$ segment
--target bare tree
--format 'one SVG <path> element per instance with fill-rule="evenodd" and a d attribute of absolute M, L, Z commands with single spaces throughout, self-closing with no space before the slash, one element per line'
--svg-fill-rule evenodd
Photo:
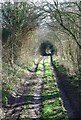
<path fill-rule="evenodd" d="M 57 25 L 57 24 L 61 26 L 62 29 L 63 27 L 63 30 L 73 37 L 73 38 L 81 50 L 81 44 L 79 40 L 80 29 L 81 27 L 79 23 L 79 21 L 81 18 L 81 13 L 80 15 L 81 10 L 80 3 L 74 2 L 70 2 L 58 3 L 58 0 L 57 2 L 53 0 L 53 3 L 47 2 L 44 3 L 41 9 L 45 11 L 48 15 L 50 18 L 52 22 L 53 23 L 48 25 L 53 28 Z"/>

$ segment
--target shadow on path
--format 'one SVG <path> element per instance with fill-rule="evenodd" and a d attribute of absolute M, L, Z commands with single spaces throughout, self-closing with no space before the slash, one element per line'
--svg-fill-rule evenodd
<path fill-rule="evenodd" d="M 55 65 L 54 66 L 52 56 L 50 56 L 51 60 L 51 65 L 53 68 L 54 73 L 57 81 L 58 86 L 60 90 L 61 96 L 65 107 L 67 111 L 68 117 L 69 115 L 69 120 L 81 120 L 81 99 L 80 94 L 78 89 L 76 88 L 75 87 L 70 81 L 68 77 L 63 74 L 59 72 Z"/>

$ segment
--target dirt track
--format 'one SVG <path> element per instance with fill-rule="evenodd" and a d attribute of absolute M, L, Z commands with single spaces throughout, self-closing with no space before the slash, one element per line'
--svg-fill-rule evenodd
<path fill-rule="evenodd" d="M 10 119 L 17 120 L 15 119 L 19 120 L 20 118 L 21 113 L 23 110 L 23 106 L 25 105 L 29 105 L 28 110 L 28 118 L 29 120 L 36 119 L 34 120 L 39 120 L 41 116 L 40 117 L 41 113 L 41 103 L 42 105 L 41 97 L 42 97 L 41 95 L 43 87 L 44 71 L 44 59 L 47 59 L 45 58 L 44 58 L 40 61 L 42 62 L 38 61 L 37 62 L 37 63 L 33 65 L 33 67 L 31 71 L 29 73 L 25 78 L 23 78 L 21 85 L 17 90 L 17 94 L 16 92 L 14 96 L 12 94 L 9 100 L 9 106 L 6 106 L 5 110 L 6 112 L 4 120 L 12 120 Z M 57 83 L 60 91 L 63 102 L 68 114 L 70 120 L 78 120 L 76 119 L 80 120 L 80 112 L 81 112 L 80 108 L 81 106 L 79 98 L 79 94 L 77 90 L 69 81 L 65 75 L 61 74 L 53 63 L 53 60 L 51 56 L 51 60 L 50 64 L 52 71 L 53 69 L 54 75 L 56 78 Z M 40 72 L 41 70 L 39 77 L 36 77 L 36 71 L 39 63 L 43 64 L 42 65 Z M 31 96 L 31 99 L 27 100 L 27 94 L 30 98 Z M 31 95 L 29 94 L 32 90 L 32 94 Z M 31 89 L 34 88 L 33 90 Z"/>

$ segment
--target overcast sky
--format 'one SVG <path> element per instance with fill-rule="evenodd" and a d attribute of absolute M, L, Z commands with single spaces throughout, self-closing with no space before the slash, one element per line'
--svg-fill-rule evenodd
<path fill-rule="evenodd" d="M 58 2 L 68 2 L 70 0 L 58 0 Z M 30 0 L 36 2 L 40 2 L 44 0 Z M 47 0 L 45 1 L 51 2 L 54 0 Z"/>
<path fill-rule="evenodd" d="M 68 1 L 70 0 L 57 0 L 60 2 Z M 33 0 L 36 1 L 44 1 L 42 0 Z M 46 0 L 50 2 L 53 0 Z"/>
<path fill-rule="evenodd" d="M 17 2 L 24 2 L 28 0 L 0 0 L 0 2 L 6 1 L 7 2 L 11 1 L 14 2 L 12 1 Z M 44 0 L 31 0 L 29 1 L 36 2 L 40 2 Z M 67 2 L 70 0 L 57 0 L 60 2 L 65 2 L 63 1 Z M 47 0 L 48 2 L 52 2 L 52 0 Z"/>

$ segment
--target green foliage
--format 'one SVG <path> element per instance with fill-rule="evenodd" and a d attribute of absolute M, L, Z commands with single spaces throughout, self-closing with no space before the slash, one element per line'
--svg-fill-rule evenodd
<path fill-rule="evenodd" d="M 44 76 L 45 76 L 44 80 L 44 84 L 43 88 L 45 89 L 43 89 L 42 98 L 43 96 L 42 101 L 43 101 L 42 106 L 43 106 L 42 109 L 41 118 L 45 120 L 47 119 L 51 119 L 60 120 L 58 119 L 63 120 L 68 120 L 66 112 L 63 106 L 63 104 L 60 96 L 60 92 L 57 85 L 56 80 L 55 82 L 53 71 L 52 71 L 50 66 L 49 63 L 49 61 L 48 63 L 46 59 L 44 63 L 45 67 L 45 72 Z"/>
<path fill-rule="evenodd" d="M 63 65 L 59 64 L 59 62 L 55 60 L 56 61 L 53 61 L 54 64 L 60 73 L 63 74 L 67 76 L 68 71 L 66 69 Z"/>
<path fill-rule="evenodd" d="M 70 83 L 71 84 L 76 88 L 79 90 L 77 91 L 80 91 L 81 81 L 81 73 L 79 72 L 74 75 L 70 75 L 69 73 L 64 66 L 59 64 L 59 62 L 55 60 L 54 62 L 53 60 L 53 62 L 58 70 L 59 72 L 60 73 L 68 78 L 68 80 Z"/>
<path fill-rule="evenodd" d="M 14 66 L 14 68 L 10 66 L 8 66 L 5 64 L 3 64 L 3 89 L 4 91 L 8 91 L 9 93 L 13 93 L 12 92 L 17 90 L 17 86 L 19 86 L 21 81 L 21 79 L 25 71 L 25 70 L 18 66 Z M 5 95 L 5 94 L 4 93 L 4 95 Z"/>
<path fill-rule="evenodd" d="M 2 90 L 2 101 L 3 105 L 7 105 L 8 103 L 9 98 L 10 96 L 9 92 L 4 90 L 4 87 Z"/>
<path fill-rule="evenodd" d="M 77 73 L 74 75 L 70 75 L 68 76 L 71 82 L 71 84 L 75 86 L 75 89 L 76 87 L 81 94 L 80 85 L 81 87 L 81 73 Z"/>
<path fill-rule="evenodd" d="M 42 66 L 41 62 L 38 66 L 38 70 L 37 68 L 36 75 L 39 76 L 40 76 L 41 71 L 40 71 Z"/>
<path fill-rule="evenodd" d="M 22 114 L 20 115 L 21 119 L 26 120 L 27 120 L 28 116 L 28 105 L 24 105 L 23 108 Z"/>
<path fill-rule="evenodd" d="M 46 119 L 44 120 L 48 119 L 63 120 L 68 120 L 68 119 L 65 108 L 63 107 L 63 103 L 61 98 L 59 89 L 55 78 L 54 79 L 54 74 L 49 63 L 49 58 L 44 61 L 44 82 L 42 96 L 42 106 L 41 119 Z M 3 88 L 2 92 L 3 98 L 2 96 L 3 105 L 7 105 L 8 103 L 8 101 L 12 92 L 18 90 L 16 89 L 20 83 L 20 79 L 23 75 L 25 70 L 27 70 L 27 66 L 21 65 L 23 66 L 15 65 L 14 68 L 13 68 L 9 66 L 8 65 L 7 71 L 5 76 L 3 76 Z M 27 102 L 32 101 L 33 101 L 33 92 L 35 89 L 35 87 L 32 83 L 31 90 L 28 94 L 27 93 L 26 100 Z M 72 84 L 76 84 L 77 87 L 78 83 L 78 79 L 79 80 L 81 79 L 81 75 L 80 73 L 77 75 L 73 76 L 69 76 L 70 80 L 72 79 Z M 64 73 L 65 68 L 63 66 L 59 65 L 58 61 L 54 61 L 54 63 L 58 69 L 61 74 L 65 74 L 65 71 Z M 28 116 L 28 106 L 24 106 L 24 108 L 22 112 L 21 118 L 26 119 Z M 41 71 L 42 64 L 40 63 L 38 67 L 36 75 L 39 76 L 40 76 L 40 69 Z M 34 83 L 39 79 L 35 79 L 36 80 L 32 82 Z M 7 67 L 6 65 L 3 67 Z"/>

